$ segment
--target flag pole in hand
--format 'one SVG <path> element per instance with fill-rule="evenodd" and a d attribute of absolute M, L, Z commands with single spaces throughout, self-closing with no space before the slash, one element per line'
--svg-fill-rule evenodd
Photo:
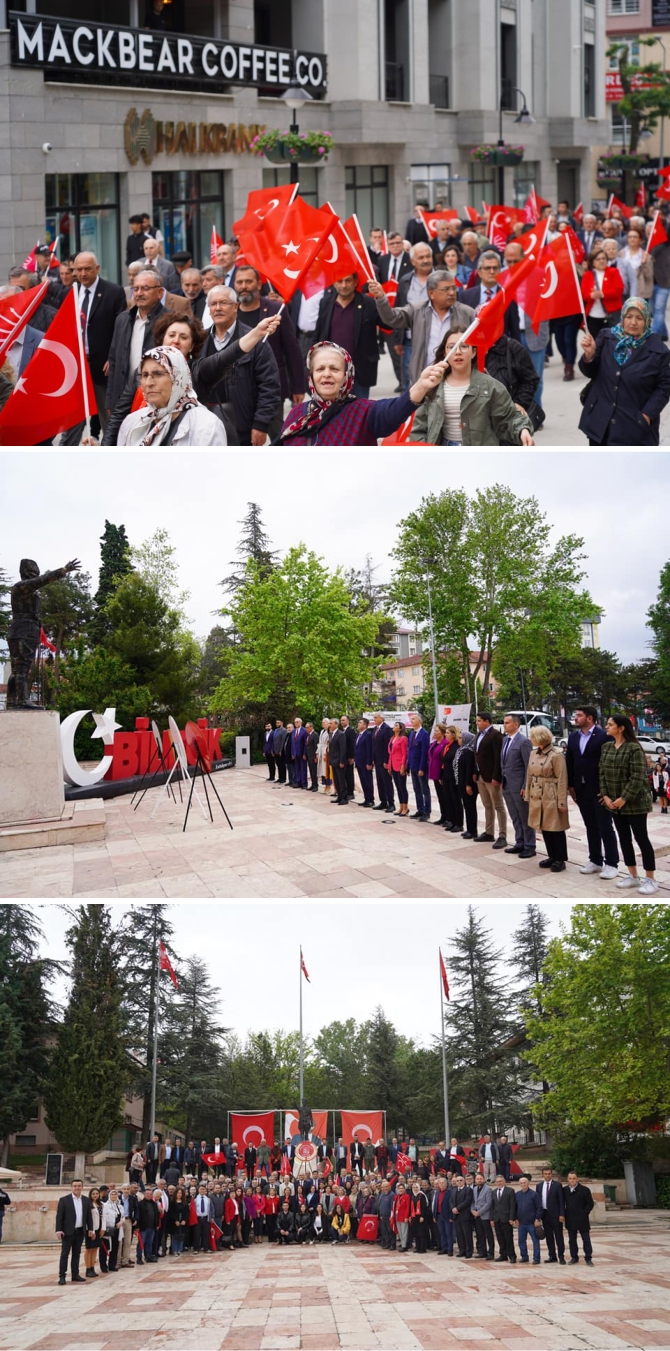
<path fill-rule="evenodd" d="M 89 403 L 84 344 L 81 318 L 81 286 L 75 281 L 74 285 L 76 301 L 79 361 L 82 384 L 85 415 L 85 434 L 87 440 L 91 438 L 91 417 Z"/>
<path fill-rule="evenodd" d="M 449 985 L 441 952 L 438 948 L 439 954 L 440 976 L 441 1029 L 444 1109 L 445 1131 L 445 1145 L 448 1150 L 450 1139 L 450 1131 L 446 1053 L 444 1023 L 444 994 L 449 1000 Z"/>

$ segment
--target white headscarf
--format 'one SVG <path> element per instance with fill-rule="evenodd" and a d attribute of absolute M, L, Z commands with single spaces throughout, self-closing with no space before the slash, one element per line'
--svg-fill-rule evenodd
<path fill-rule="evenodd" d="M 129 432 L 127 444 L 142 446 L 157 445 L 161 443 L 168 432 L 175 413 L 180 414 L 185 408 L 198 406 L 198 401 L 192 386 L 190 369 L 184 356 L 178 348 L 162 346 L 146 351 L 141 362 L 148 358 L 155 360 L 167 371 L 172 381 L 172 390 L 166 407 L 157 409 L 148 404 L 141 411 L 142 415 Z"/>

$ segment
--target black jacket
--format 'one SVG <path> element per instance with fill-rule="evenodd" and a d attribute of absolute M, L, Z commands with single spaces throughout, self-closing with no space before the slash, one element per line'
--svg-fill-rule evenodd
<path fill-rule="evenodd" d="M 457 763 L 458 784 L 459 790 L 463 793 L 466 787 L 470 786 L 473 790 L 473 796 L 478 794 L 477 783 L 473 781 L 473 776 L 476 772 L 476 765 L 474 751 L 472 747 L 468 746 L 463 746 Z"/>
<path fill-rule="evenodd" d="M 502 1195 L 499 1200 L 497 1187 L 492 1187 L 493 1199 L 493 1203 L 492 1220 L 502 1222 L 512 1222 L 516 1217 L 516 1196 L 513 1188 L 507 1186 L 502 1190 Z"/>
<path fill-rule="evenodd" d="M 386 282 L 389 278 L 391 267 L 391 262 L 395 263 L 395 258 L 391 253 L 380 256 L 379 267 L 379 279 L 382 283 Z M 399 284 L 406 275 L 413 275 L 413 266 L 408 251 L 403 250 L 400 256 L 400 268 L 398 278 Z"/>
<path fill-rule="evenodd" d="M 579 424 L 580 430 L 596 444 L 621 445 L 659 445 L 660 414 L 670 399 L 670 352 L 659 335 L 652 333 L 638 350 L 633 352 L 623 367 L 619 367 L 614 358 L 615 341 L 611 329 L 603 329 L 597 337 L 594 358 L 588 364 L 582 356 L 578 366 L 586 377 L 593 380 Z M 650 418 L 649 425 L 642 414 Z"/>
<path fill-rule="evenodd" d="M 377 327 L 378 327 L 378 314 L 376 302 L 369 296 L 357 291 L 351 303 L 355 307 L 354 320 L 354 351 L 350 353 L 352 357 L 357 381 L 366 388 L 376 384 L 379 355 Z M 333 313 L 337 299 L 337 294 L 333 286 L 324 291 L 321 300 L 313 342 L 330 341 Z"/>
<path fill-rule="evenodd" d="M 291 1238 L 295 1233 L 295 1216 L 290 1210 L 286 1213 L 284 1212 L 281 1206 L 277 1215 L 277 1233 L 288 1233 Z"/>
<path fill-rule="evenodd" d="M 346 764 L 348 758 L 347 751 L 346 738 L 343 728 L 338 728 L 333 733 L 330 739 L 329 748 L 329 762 L 338 766 L 341 764 Z"/>
<path fill-rule="evenodd" d="M 505 386 L 514 401 L 527 410 L 534 398 L 535 392 L 539 384 L 539 379 L 528 351 L 521 343 L 503 334 L 501 338 L 487 350 L 485 366 L 488 373 Z"/>
<path fill-rule="evenodd" d="M 413 217 L 407 223 L 404 237 L 413 245 L 417 243 L 430 243 L 431 241 L 426 228 L 420 220 Z"/>
<path fill-rule="evenodd" d="M 126 242 L 125 259 L 127 268 L 132 262 L 139 261 L 144 261 L 145 257 L 144 252 L 144 243 L 149 236 L 143 231 L 137 234 L 131 232 L 127 237 Z"/>
<path fill-rule="evenodd" d="M 107 388 L 106 407 L 112 410 L 120 397 L 131 373 L 129 369 L 133 328 L 138 311 L 137 305 L 118 313 L 114 326 L 109 355 L 109 371 L 107 379 Z M 153 346 L 153 326 L 156 321 L 166 310 L 160 300 L 150 312 L 144 333 L 143 353 Z"/>
<path fill-rule="evenodd" d="M 304 394 L 306 387 L 306 375 L 302 354 L 293 323 L 288 311 L 284 309 L 279 329 L 268 340 L 267 344 L 272 348 L 279 372 L 282 401 L 296 394 Z M 259 308 L 250 315 L 240 307 L 240 313 L 242 320 L 248 327 L 253 328 L 266 317 L 279 313 L 280 303 L 261 296 Z"/>
<path fill-rule="evenodd" d="M 251 352 L 242 354 L 233 367 L 227 369 L 210 391 L 208 403 L 231 403 L 240 445 L 250 444 L 252 430 L 267 432 L 281 402 L 281 390 L 279 374 L 274 354 L 269 344 L 259 343 Z M 217 354 L 213 332 L 210 330 L 200 362 Z M 231 335 L 231 343 L 250 330 L 238 318 Z"/>
<path fill-rule="evenodd" d="M 520 343 L 520 329 L 517 302 L 512 299 L 505 312 L 504 331 L 506 335 Z M 478 283 L 472 287 L 460 290 L 458 294 L 458 304 L 467 305 L 476 310 L 482 303 L 482 285 Z"/>
<path fill-rule="evenodd" d="M 308 762 L 312 763 L 317 759 L 319 737 L 316 731 L 314 730 L 308 734 L 306 745 L 306 754 Z M 319 1157 L 325 1157 L 325 1155 L 319 1155 Z"/>
<path fill-rule="evenodd" d="M 104 384 L 107 378 L 103 369 L 109 357 L 117 317 L 128 312 L 125 292 L 122 287 L 99 278 L 90 307 L 86 325 L 88 348 L 88 360 L 92 378 L 95 384 Z M 84 301 L 84 288 L 80 288 L 80 303 Z"/>
<path fill-rule="evenodd" d="M 573 1193 L 568 1185 L 563 1186 L 564 1212 L 567 1228 L 590 1227 L 589 1216 L 595 1205 L 590 1189 L 583 1184 L 578 1183 Z"/>
<path fill-rule="evenodd" d="M 599 725 L 595 725 L 591 734 L 583 755 L 580 751 L 580 733 L 578 729 L 569 734 L 566 752 L 566 764 L 568 775 L 568 785 L 577 789 L 585 789 L 595 796 L 599 796 L 599 767 L 602 748 L 606 742 L 612 740 Z"/>
<path fill-rule="evenodd" d="M 374 723 L 372 727 L 373 732 L 372 751 L 373 765 L 382 766 L 388 763 L 389 744 L 393 736 L 393 731 L 389 724 L 384 722 L 377 727 Z"/>
<path fill-rule="evenodd" d="M 180 1175 L 180 1169 L 170 1161 L 164 1175 L 165 1181 L 168 1187 L 172 1185 L 176 1186 L 178 1183 Z"/>
<path fill-rule="evenodd" d="M 207 302 L 207 295 L 202 289 L 196 298 L 190 301 L 192 311 L 194 316 L 198 318 L 202 322 L 204 312 Z"/>
<path fill-rule="evenodd" d="M 344 729 L 346 744 L 347 759 L 353 760 L 355 757 L 355 750 L 357 738 L 357 733 L 353 727 L 350 724 Z"/>
<path fill-rule="evenodd" d="M 215 350 L 212 356 L 197 358 L 189 363 L 191 367 L 192 384 L 197 397 L 204 404 L 210 404 L 213 389 L 225 371 L 240 358 L 241 352 L 239 341 L 233 341 L 219 352 Z M 139 372 L 135 372 L 128 380 L 111 411 L 110 417 L 101 444 L 105 446 L 116 446 L 118 441 L 118 433 L 125 418 L 130 414 L 135 395 L 140 385 Z M 237 430 L 232 415 L 231 405 L 219 405 L 213 410 L 220 415 L 225 425 L 228 445 L 236 445 L 238 440 Z"/>
<path fill-rule="evenodd" d="M 73 1194 L 70 1193 L 59 1198 L 55 1226 L 56 1232 L 63 1232 L 67 1237 L 71 1237 L 75 1231 L 75 1211 Z M 92 1228 L 92 1209 L 90 1199 L 81 1193 L 83 1228 L 85 1232 Z"/>
<path fill-rule="evenodd" d="M 139 1230 L 142 1231 L 158 1228 L 159 1220 L 159 1213 L 158 1206 L 155 1201 L 143 1199 L 139 1202 L 138 1209 L 138 1217 L 137 1221 Z"/>
<path fill-rule="evenodd" d="M 36 310 L 30 317 L 30 326 L 42 332 L 46 332 L 50 324 L 56 317 L 58 310 L 53 303 L 48 303 L 43 301 Z"/>
<path fill-rule="evenodd" d="M 549 1188 L 546 1211 L 550 1218 L 557 1221 L 564 1215 L 564 1199 L 563 1188 L 559 1182 L 552 1179 Z M 543 1181 L 536 1184 L 535 1190 L 540 1198 L 540 1204 L 542 1202 L 544 1183 Z"/>
<path fill-rule="evenodd" d="M 454 1199 L 451 1207 L 455 1207 L 459 1212 L 459 1214 L 470 1213 L 473 1202 L 473 1192 L 472 1188 L 466 1184 L 461 1188 L 453 1188 Z"/>

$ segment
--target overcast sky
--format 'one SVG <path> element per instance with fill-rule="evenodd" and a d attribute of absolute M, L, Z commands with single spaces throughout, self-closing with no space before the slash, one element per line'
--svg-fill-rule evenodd
<path fill-rule="evenodd" d="M 97 586 L 99 540 L 106 519 L 125 526 L 131 543 L 139 544 L 161 526 L 167 529 L 177 550 L 182 587 L 192 594 L 187 610 L 199 638 L 207 634 L 223 601 L 218 582 L 228 571 L 239 537 L 239 522 L 250 500 L 259 502 L 272 545 L 282 552 L 301 541 L 323 557 L 328 566 L 361 567 L 368 552 L 379 567 L 377 581 L 388 580 L 398 522 L 428 494 L 459 487 L 470 493 L 496 481 L 510 487 L 518 497 L 534 495 L 554 528 L 552 538 L 571 532 L 583 536 L 588 557 L 586 585 L 604 613 L 600 644 L 628 662 L 649 656 L 645 613 L 657 594 L 660 569 L 668 559 L 668 455 L 653 452 L 523 451 L 323 450 L 242 451 L 7 451 L 1 460 L 3 515 L 0 543 L 0 566 L 16 578 L 20 556 L 35 557 L 43 569 L 57 567 L 77 555 Z"/>
<path fill-rule="evenodd" d="M 427 1046 L 438 1032 L 440 1015 L 438 949 L 441 945 L 449 972 L 450 936 L 467 922 L 468 903 L 409 904 L 365 903 L 352 899 L 352 903 L 245 903 L 241 904 L 186 902 L 172 904 L 168 913 L 174 928 L 173 948 L 183 958 L 196 954 L 204 957 L 221 1000 L 219 1011 L 222 1023 L 244 1036 L 249 1031 L 298 1028 L 298 955 L 301 944 L 311 983 L 303 983 L 303 1034 L 313 1037 L 324 1024 L 351 1017 L 364 1022 L 379 1004 L 400 1032 Z M 501 954 L 501 977 L 513 955 L 510 937 L 522 921 L 525 907 L 514 902 L 474 902 L 476 913 L 492 931 L 494 942 Z M 59 904 L 34 905 L 44 930 L 43 952 L 56 960 L 70 961 L 64 937 L 70 920 Z M 551 937 L 559 935 L 561 923 L 568 926 L 573 903 L 550 901 L 541 905 L 550 922 Z M 54 988 L 62 1006 L 68 994 L 64 977 Z M 115 921 L 131 904 L 111 904 Z"/>

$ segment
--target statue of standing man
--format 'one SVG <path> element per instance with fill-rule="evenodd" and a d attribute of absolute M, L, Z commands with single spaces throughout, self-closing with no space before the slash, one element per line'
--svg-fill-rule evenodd
<path fill-rule="evenodd" d="M 41 574 L 38 565 L 34 560 L 22 559 L 20 563 L 20 581 L 13 586 L 10 593 L 12 618 L 8 632 L 8 642 L 11 670 L 7 691 L 7 709 L 29 709 L 37 706 L 30 701 L 29 679 L 30 669 L 39 645 L 41 628 L 41 588 L 66 577 L 70 572 L 77 571 L 81 566 L 79 560 L 72 560 L 63 567 Z"/>

